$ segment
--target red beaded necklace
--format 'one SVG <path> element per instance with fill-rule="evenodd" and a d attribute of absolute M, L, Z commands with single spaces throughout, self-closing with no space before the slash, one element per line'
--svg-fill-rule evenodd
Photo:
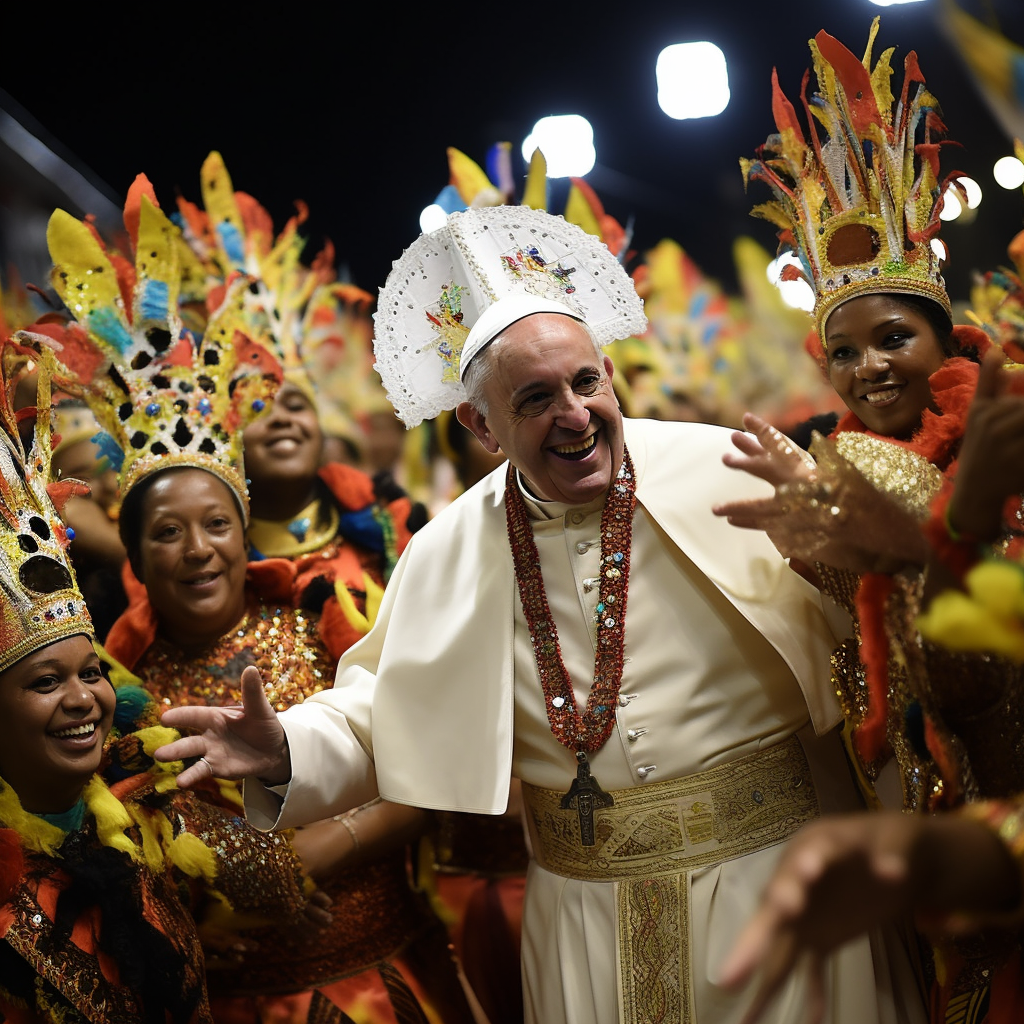
<path fill-rule="evenodd" d="M 624 451 L 622 464 L 606 500 L 601 519 L 601 551 L 599 601 L 597 608 L 598 637 L 593 684 L 582 716 L 578 711 L 571 682 L 561 656 L 556 625 L 550 613 L 531 522 L 510 464 L 504 493 L 509 538 L 521 602 L 530 633 L 545 699 L 547 714 L 553 735 L 566 747 L 575 751 L 595 752 L 606 742 L 614 727 L 616 703 L 622 680 L 625 624 L 633 518 L 636 502 L 633 466 L 628 451 Z"/>

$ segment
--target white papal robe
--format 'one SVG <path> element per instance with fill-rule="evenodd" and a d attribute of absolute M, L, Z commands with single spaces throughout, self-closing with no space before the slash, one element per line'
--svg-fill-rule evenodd
<path fill-rule="evenodd" d="M 614 733 L 589 764 L 604 790 L 640 789 L 736 762 L 799 735 L 821 811 L 854 809 L 858 799 L 833 727 L 839 715 L 828 683 L 832 638 L 815 592 L 784 564 L 763 534 L 737 530 L 710 514 L 712 503 L 765 492 L 761 483 L 721 465 L 731 432 L 707 425 L 625 421 L 626 441 L 636 468 L 638 501 L 633 534 L 623 677 Z M 502 499 L 504 470 L 498 470 L 417 534 L 395 572 L 376 627 L 341 662 L 336 687 L 283 714 L 294 770 L 282 807 L 258 786 L 247 786 L 247 811 L 262 828 L 317 819 L 368 798 L 376 779 L 384 798 L 429 807 L 490 812 L 504 810 L 509 774 L 543 790 L 566 791 L 576 774 L 575 757 L 551 735 L 531 642 L 514 582 Z M 781 849 L 779 844 L 681 872 L 675 887 L 657 889 L 657 906 L 625 920 L 620 881 L 579 880 L 531 863 L 523 922 L 523 966 L 527 1020 L 533 1024 L 623 1024 L 651 1020 L 729 1024 L 740 1019 L 749 996 L 725 993 L 714 984 L 715 972 L 755 904 Z M 549 602 L 578 706 L 585 705 L 593 674 L 601 502 L 578 508 L 540 501 L 526 495 Z M 895 936 L 873 936 L 850 944 L 829 960 L 829 1024 L 915 1024 L 926 1019 L 905 952 Z M 803 979 L 791 979 L 767 1019 L 777 1024 L 798 1020 L 806 1001 Z"/>

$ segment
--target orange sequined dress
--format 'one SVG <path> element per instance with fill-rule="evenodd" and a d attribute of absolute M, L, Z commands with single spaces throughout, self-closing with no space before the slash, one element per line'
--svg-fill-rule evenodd
<path fill-rule="evenodd" d="M 332 900 L 332 924 L 303 931 L 247 930 L 244 940 L 257 946 L 236 964 L 208 966 L 208 985 L 215 1022 L 222 1024 L 261 1021 L 292 1024 L 359 1021 L 368 1024 L 464 1024 L 472 1019 L 460 987 L 443 926 L 424 898 L 410 887 L 405 848 L 338 875 L 320 887 Z M 265 675 L 268 699 L 280 711 L 333 683 L 335 664 L 320 638 L 318 616 L 257 596 L 257 590 L 280 593 L 280 566 L 264 562 L 250 567 L 247 612 L 239 625 L 206 650 L 190 657 L 154 634 L 155 623 L 142 591 L 108 638 L 108 651 L 122 661 L 125 657 L 159 703 L 217 705 L 240 703 L 239 677 L 244 668 L 254 664 Z"/>

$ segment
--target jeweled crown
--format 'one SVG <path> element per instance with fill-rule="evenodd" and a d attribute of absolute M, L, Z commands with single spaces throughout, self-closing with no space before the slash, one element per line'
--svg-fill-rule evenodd
<path fill-rule="evenodd" d="M 0 620 L 0 673 L 28 654 L 60 639 L 77 634 L 94 635 L 91 619 L 78 586 L 68 552 L 69 536 L 58 511 L 70 495 L 87 492 L 86 486 L 70 480 L 50 484 L 51 434 L 51 383 L 56 365 L 52 353 L 21 333 L 3 343 L 1 359 L 3 383 L 0 393 L 0 418 L 4 422 L 0 450 L 0 593 L 3 599 Z M 19 378 L 28 371 L 32 362 L 38 375 L 35 421 L 28 450 L 19 431 L 19 417 L 14 408 L 14 394 Z"/>
<path fill-rule="evenodd" d="M 126 205 L 125 222 L 134 245 L 134 264 L 109 252 L 89 225 L 58 209 L 51 218 L 46 235 L 53 264 L 52 283 L 76 320 L 63 335 L 60 357 L 118 450 L 107 451 L 118 473 L 122 498 L 139 482 L 158 470 L 178 465 L 205 469 L 220 477 L 235 493 L 246 518 L 249 510 L 243 463 L 242 430 L 274 397 L 283 377 L 280 365 L 269 351 L 246 335 L 245 295 L 250 282 L 243 275 L 232 276 L 200 339 L 183 326 L 179 306 L 186 268 L 193 277 L 195 266 L 181 255 L 186 247 L 179 230 L 157 206 L 148 183 L 140 175 Z"/>
<path fill-rule="evenodd" d="M 826 318 L 841 303 L 860 294 L 883 292 L 911 293 L 931 298 L 951 314 L 951 306 L 941 273 L 940 256 L 933 247 L 946 187 L 960 172 L 953 172 L 939 182 L 940 137 L 945 131 L 935 98 L 927 89 L 914 51 L 905 57 L 903 89 L 894 111 L 890 85 L 892 48 L 885 50 L 872 69 L 872 48 L 880 21 L 874 18 L 863 61 L 823 30 L 809 43 L 819 90 L 807 97 L 807 72 L 800 92 L 808 124 L 807 136 L 773 72 L 773 114 L 778 129 L 759 150 L 757 159 L 740 159 L 745 181 L 759 179 L 770 185 L 775 198 L 751 211 L 777 226 L 781 247 L 797 254 L 801 268 L 787 267 L 784 278 L 804 278 L 815 291 L 814 323 L 823 341 Z"/>

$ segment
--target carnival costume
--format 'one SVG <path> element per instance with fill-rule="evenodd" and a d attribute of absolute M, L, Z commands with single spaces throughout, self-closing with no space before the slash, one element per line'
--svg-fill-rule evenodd
<path fill-rule="evenodd" d="M 831 638 L 815 591 L 795 576 L 763 535 L 738 538 L 709 512 L 714 498 L 748 491 L 749 483 L 720 464 L 731 434 L 714 426 L 624 421 L 626 460 L 607 497 L 573 508 L 531 496 L 515 470 L 498 469 L 450 505 L 413 538 L 388 587 L 375 628 L 340 663 L 336 686 L 282 715 L 293 766 L 283 801 L 249 780 L 246 811 L 255 823 L 275 827 L 357 803 L 377 786 L 385 799 L 448 810 L 498 814 L 506 807 L 510 774 L 523 780 L 532 844 L 523 927 L 525 1009 L 528 1022 L 734 1021 L 742 1017 L 744 999 L 718 991 L 709 979 L 787 835 L 824 808 L 851 807 L 857 798 L 832 727 L 840 716 L 825 682 Z M 500 207 L 452 214 L 445 228 L 424 236 L 398 261 L 381 295 L 377 317 L 377 364 L 397 411 L 410 426 L 464 399 L 461 370 L 504 326 L 536 312 L 583 318 L 601 344 L 643 330 L 643 317 L 634 288 L 604 245 L 560 218 L 520 208 Z M 884 951 L 867 941 L 842 951 L 830 964 L 830 1020 L 916 1020 L 913 1006 L 901 1006 Z M 780 997 L 777 1019 L 789 1019 L 806 996 L 798 983 Z"/>
<path fill-rule="evenodd" d="M 269 215 L 252 197 L 235 191 L 220 153 L 209 154 L 200 173 L 205 210 L 179 200 L 188 239 L 210 278 L 211 302 L 221 295 L 234 274 L 247 274 L 253 285 L 245 299 L 246 331 L 273 352 L 283 368 L 285 380 L 302 390 L 324 425 L 355 410 L 345 410 L 337 400 L 337 380 L 343 377 L 349 400 L 364 386 L 372 390 L 368 336 L 363 333 L 370 295 L 336 279 L 330 245 L 307 268 L 299 260 L 306 241 L 299 230 L 307 215 L 303 205 L 275 239 Z M 319 496 L 289 522 L 254 519 L 249 532 L 250 559 L 285 557 L 296 562 L 293 605 L 321 613 L 324 639 L 335 658 L 366 632 L 383 586 L 409 538 L 412 503 L 402 492 L 383 480 L 376 481 L 356 468 L 332 462 L 320 470 Z"/>
<path fill-rule="evenodd" d="M 810 448 L 817 461 L 812 480 L 779 489 L 785 516 L 771 533 L 786 553 L 813 562 L 820 588 L 851 614 L 855 633 L 833 653 L 833 677 L 852 739 L 851 750 L 871 790 L 882 791 L 887 761 L 895 761 L 900 783 L 896 800 L 908 811 L 948 810 L 979 799 L 1011 797 L 1024 790 L 1024 733 L 1007 708 L 1016 706 L 1022 682 L 1006 663 L 990 657 L 968 659 L 922 640 L 916 626 L 924 580 L 918 567 L 895 572 L 841 570 L 814 556 L 838 538 L 864 550 L 897 553 L 891 540 L 902 524 L 950 546 L 943 515 L 957 470 L 957 457 L 978 378 L 978 362 L 992 341 L 977 327 L 954 327 L 953 340 L 962 355 L 947 359 L 928 380 L 936 410 L 924 409 L 919 427 L 908 441 L 877 435 L 848 411 L 827 440 L 818 436 Z M 741 160 L 745 177 L 768 182 L 776 198 L 753 211 L 777 225 L 781 246 L 797 254 L 802 274 L 815 290 L 814 325 L 825 358 L 827 316 L 844 302 L 867 293 L 921 296 L 952 312 L 939 269 L 944 247 L 936 240 L 943 195 L 953 175 L 939 181 L 939 137 L 944 129 L 913 52 L 906 57 L 903 90 L 894 114 L 889 86 L 891 49 L 872 66 L 871 52 L 879 22 L 875 18 L 863 61 L 822 31 L 810 43 L 819 90 L 804 100 L 810 131 L 806 141 L 794 110 L 773 79 L 773 108 L 778 129 L 755 160 Z M 1021 948 L 1017 936 L 992 933 L 934 945 L 926 968 L 931 1021 L 1007 1022 L 1019 1016 Z M 1021 531 L 1020 499 L 1008 503 L 1004 544 Z M 861 534 L 853 538 L 844 523 L 855 510 Z"/>
<path fill-rule="evenodd" d="M 294 925 L 307 901 L 306 882 L 285 835 L 262 839 L 237 816 L 237 805 L 216 793 L 206 800 L 178 789 L 175 776 L 183 764 L 154 762 L 151 752 L 177 734 L 160 724 L 156 706 L 131 675 L 97 646 L 96 652 L 116 692 L 115 710 L 100 766 L 75 805 L 57 816 L 26 812 L 13 788 L 0 779 L 0 1015 L 13 1022 L 211 1021 L 199 933 L 233 914 L 252 914 Z M 0 673 L 31 653 L 77 634 L 92 638 L 92 626 L 68 556 L 69 537 L 56 509 L 82 486 L 67 480 L 48 486 L 51 453 L 50 386 L 55 363 L 49 350 L 6 342 L 3 351 L 2 517 L 3 635 Z M 33 443 L 28 453 L 22 448 L 12 403 L 15 378 L 30 357 L 39 367 L 39 383 Z"/>
<path fill-rule="evenodd" d="M 228 486 L 247 525 L 250 509 L 242 458 L 242 430 L 273 400 L 283 376 L 275 355 L 247 336 L 249 277 L 231 275 L 198 340 L 185 326 L 179 307 L 186 287 L 181 233 L 160 210 L 145 179 L 139 177 L 128 202 L 136 258 L 133 278 L 107 253 L 85 224 L 57 211 L 48 231 L 56 287 L 78 321 L 64 332 L 62 356 L 110 437 L 112 461 L 119 468 L 122 515 L 142 515 L 135 489 L 161 471 L 185 466 L 211 473 Z M 332 923 L 291 932 L 242 920 L 228 922 L 247 947 L 233 962 L 207 967 L 213 1017 L 221 1024 L 237 1020 L 344 1021 L 347 1014 L 403 1024 L 422 1024 L 432 1012 L 438 1020 L 462 1021 L 462 1014 L 432 1007 L 405 961 L 415 955 L 423 962 L 416 967 L 441 989 L 446 969 L 458 998 L 462 997 L 440 923 L 408 887 L 404 849 L 368 867 L 340 873 L 321 886 L 333 903 Z M 330 680 L 336 661 L 321 638 L 318 614 L 291 606 L 298 574 L 295 562 L 273 558 L 251 563 L 246 576 L 246 611 L 241 621 L 208 649 L 188 655 L 159 636 L 158 620 L 142 584 L 126 575 L 131 604 L 107 636 L 110 651 L 145 677 L 147 687 L 161 705 L 189 703 L 222 705 L 239 702 L 239 675 L 248 664 L 261 668 L 275 705 L 281 710 L 313 694 Z M 133 300 L 127 317 L 114 292 L 120 279 Z M 238 799 L 237 785 L 223 784 Z"/>

